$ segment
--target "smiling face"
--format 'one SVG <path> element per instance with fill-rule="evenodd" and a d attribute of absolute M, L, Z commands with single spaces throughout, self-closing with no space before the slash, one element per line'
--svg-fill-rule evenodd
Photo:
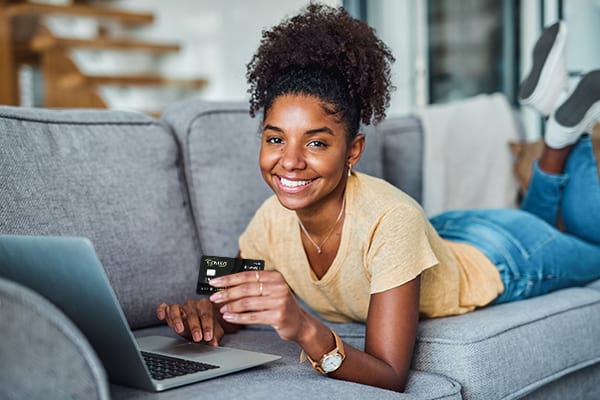
<path fill-rule="evenodd" d="M 339 210 L 347 178 L 348 164 L 356 165 L 364 146 L 364 137 L 360 134 L 349 143 L 345 125 L 334 115 L 327 113 L 321 100 L 312 96 L 287 94 L 275 99 L 265 115 L 263 126 L 262 141 L 259 161 L 263 178 L 276 195 L 283 206 L 289 209 L 299 211 L 321 211 L 328 208 Z"/>

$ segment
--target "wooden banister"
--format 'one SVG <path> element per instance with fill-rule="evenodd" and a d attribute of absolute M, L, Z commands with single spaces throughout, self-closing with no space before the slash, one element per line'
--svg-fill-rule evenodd
<path fill-rule="evenodd" d="M 145 25 L 153 22 L 154 18 L 153 14 L 149 13 L 125 11 L 102 6 L 78 4 L 62 5 L 29 2 L 25 3 L 10 4 L 6 6 L 7 13 L 9 17 L 21 16 L 46 15 L 54 14 L 57 15 L 67 15 L 85 17 L 111 19 L 125 25 Z"/>
<path fill-rule="evenodd" d="M 11 105 L 18 105 L 19 99 L 17 76 L 15 57 L 13 50 L 12 25 L 11 19 L 8 15 L 6 7 L 0 5 L 0 104 Z"/>
<path fill-rule="evenodd" d="M 133 86 L 171 86 L 195 89 L 203 87 L 207 85 L 208 81 L 204 79 L 174 79 L 155 74 L 118 75 L 81 75 L 83 74 L 74 75 L 74 74 L 65 76 L 62 84 L 73 87 L 74 86 L 82 85 L 86 83 L 90 85 L 110 85 Z"/>
<path fill-rule="evenodd" d="M 83 48 L 100 49 L 123 50 L 136 50 L 154 53 L 162 53 L 175 52 L 180 50 L 179 44 L 157 43 L 153 43 L 125 38 L 115 38 L 101 37 L 90 39 L 60 38 L 55 37 L 49 34 L 43 34 L 33 38 L 30 47 L 33 51 L 40 52 L 48 51 L 58 48 Z"/>

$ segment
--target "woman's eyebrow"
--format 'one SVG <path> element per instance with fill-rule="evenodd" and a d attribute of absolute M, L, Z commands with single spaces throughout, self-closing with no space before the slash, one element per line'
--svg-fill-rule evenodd
<path fill-rule="evenodd" d="M 325 126 L 326 127 L 322 127 L 313 129 L 306 131 L 306 134 L 311 135 L 317 134 L 320 133 L 325 133 L 330 135 L 334 135 L 333 131 L 329 128 Z"/>
<path fill-rule="evenodd" d="M 283 130 L 281 128 L 268 124 L 263 127 L 263 130 L 273 130 L 279 132 L 283 132 Z"/>
<path fill-rule="evenodd" d="M 317 128 L 311 129 L 305 132 L 306 135 L 314 135 L 320 133 L 325 133 L 330 135 L 334 135 L 333 131 L 330 128 L 326 127 L 319 127 L 321 128 Z M 283 129 L 280 128 L 276 126 L 270 125 L 272 124 L 268 124 L 263 127 L 263 130 L 271 130 L 279 132 L 283 132 Z"/>

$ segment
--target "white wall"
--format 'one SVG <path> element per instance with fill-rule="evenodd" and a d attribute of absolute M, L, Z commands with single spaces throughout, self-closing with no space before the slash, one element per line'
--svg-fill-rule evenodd
<path fill-rule="evenodd" d="M 567 66 L 570 71 L 581 73 L 600 68 L 600 0 L 582 0 L 572 1 L 573 0 L 564 2 L 564 19 L 566 20 L 568 28 L 567 49 Z"/>
<path fill-rule="evenodd" d="M 405 114 L 416 107 L 423 106 L 427 103 L 427 87 L 426 34 L 424 2 L 389 0 L 370 1 L 367 13 L 369 24 L 374 27 L 378 35 L 390 48 L 396 60 L 392 68 L 392 81 L 396 89 L 392 94 L 391 103 L 388 112 L 388 116 Z"/>
<path fill-rule="evenodd" d="M 111 3 L 117 7 L 141 11 L 148 11 L 155 14 L 155 22 L 149 26 L 128 31 L 135 36 L 148 40 L 178 42 L 182 48 L 180 52 L 162 58 L 160 65 L 161 72 L 169 77 L 192 78 L 208 78 L 209 84 L 199 95 L 206 100 L 239 100 L 246 99 L 246 66 L 259 44 L 262 30 L 267 29 L 280 22 L 284 17 L 295 15 L 309 0 L 168 0 L 119 0 Z M 336 6 L 341 4 L 341 0 L 326 0 L 322 3 Z"/>

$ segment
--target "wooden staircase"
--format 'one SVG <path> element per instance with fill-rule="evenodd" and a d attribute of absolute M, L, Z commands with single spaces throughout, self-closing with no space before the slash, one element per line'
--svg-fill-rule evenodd
<path fill-rule="evenodd" d="M 129 27 L 143 26 L 154 22 L 153 14 L 127 11 L 101 6 L 77 3 L 62 5 L 0 0 L 0 104 L 19 105 L 18 69 L 24 64 L 36 66 L 41 69 L 44 83 L 44 107 L 70 108 L 79 107 L 106 108 L 110 106 L 102 97 L 99 90 L 101 86 L 113 85 L 133 87 L 140 86 L 178 87 L 198 90 L 207 84 L 206 79 L 174 79 L 151 73 L 141 73 L 121 75 L 91 75 L 83 71 L 72 58 L 71 51 L 78 49 L 87 49 L 132 52 L 143 52 L 159 55 L 180 51 L 179 45 L 170 43 L 152 43 L 124 37 L 112 37 L 108 31 L 100 25 L 96 37 L 84 39 L 56 37 L 42 22 L 42 17 L 49 15 L 61 15 L 93 18 L 102 21 L 110 21 Z M 153 114 L 160 113 L 160 110 L 153 110 Z"/>

